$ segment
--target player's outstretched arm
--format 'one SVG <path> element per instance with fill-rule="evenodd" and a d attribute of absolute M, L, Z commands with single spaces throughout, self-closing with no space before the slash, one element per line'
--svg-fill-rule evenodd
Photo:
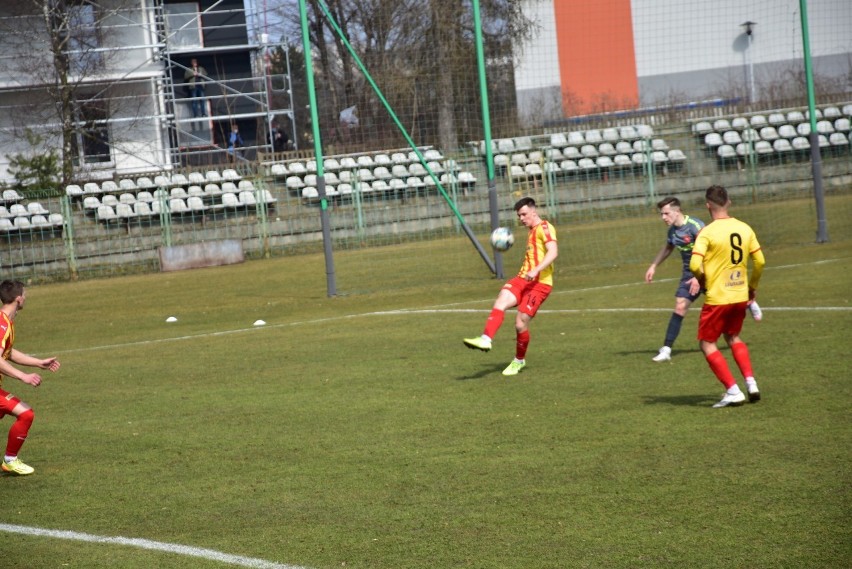
<path fill-rule="evenodd" d="M 52 357 L 43 359 L 34 357 L 19 351 L 20 350 L 13 349 L 9 359 L 17 364 L 32 367 L 36 367 L 54 372 L 55 372 L 59 369 L 61 364 L 56 357 Z"/>

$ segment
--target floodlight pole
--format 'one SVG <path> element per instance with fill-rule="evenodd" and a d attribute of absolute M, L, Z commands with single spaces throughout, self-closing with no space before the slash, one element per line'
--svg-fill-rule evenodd
<path fill-rule="evenodd" d="M 804 66 L 806 78 L 810 126 L 809 138 L 813 180 L 814 180 L 814 195 L 816 203 L 817 221 L 817 228 L 816 243 L 829 242 L 823 185 L 821 156 L 817 126 L 814 87 L 809 41 L 807 10 L 807 0 L 800 0 L 800 6 L 802 33 Z"/>
<path fill-rule="evenodd" d="M 749 87 L 749 103 L 753 105 L 756 101 L 756 96 L 754 70 L 753 56 L 752 52 L 753 36 L 753 32 L 754 26 L 758 24 L 749 20 L 740 25 L 744 28 L 748 41 L 748 45 L 746 50 L 747 58 L 747 64 Z"/>
<path fill-rule="evenodd" d="M 299 0 L 299 6 L 305 65 L 307 85 L 310 107 L 312 131 L 314 140 L 314 144 L 317 174 L 317 191 L 319 196 L 321 209 L 320 213 L 327 281 L 327 297 L 336 297 L 336 282 L 327 198 L 325 186 L 322 147 L 312 65 L 312 54 L 307 22 L 307 15 L 305 0 Z"/>
<path fill-rule="evenodd" d="M 480 5 L 479 0 L 472 0 L 476 46 L 476 50 L 482 112 L 484 147 L 487 170 L 487 179 L 491 229 L 495 230 L 499 225 L 499 208 L 496 187 L 491 132 L 489 102 L 487 91 L 487 83 L 484 59 L 483 39 L 481 25 Z M 504 278 L 502 253 L 495 250 L 495 276 L 499 279 Z"/>

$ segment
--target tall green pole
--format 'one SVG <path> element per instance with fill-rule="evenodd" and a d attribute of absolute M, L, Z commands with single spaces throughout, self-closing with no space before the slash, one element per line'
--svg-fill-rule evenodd
<path fill-rule="evenodd" d="M 489 102 L 488 98 L 481 22 L 480 5 L 479 0 L 473 0 L 472 4 L 474 21 L 478 73 L 480 92 L 484 142 L 487 171 L 487 182 L 491 227 L 492 231 L 499 226 L 499 207 L 496 186 L 491 133 Z M 504 278 L 502 254 L 495 250 L 495 276 L 500 279 Z"/>
<path fill-rule="evenodd" d="M 816 203 L 817 219 L 817 228 L 816 243 L 829 242 L 823 185 L 821 155 L 817 128 L 815 99 L 813 77 L 809 44 L 809 29 L 807 13 L 807 0 L 800 0 L 800 6 L 804 64 L 806 77 L 810 126 L 810 132 L 809 136 L 812 171 L 814 183 L 814 195 Z"/>
<path fill-rule="evenodd" d="M 327 296 L 332 297 L 336 296 L 336 280 L 331 239 L 328 203 L 325 187 L 322 146 L 319 127 L 319 122 L 312 64 L 312 54 L 308 26 L 307 14 L 305 0 L 299 0 L 299 6 L 305 65 L 308 91 L 317 170 L 317 190 L 320 200 L 321 212 L 320 213 L 327 280 Z"/>

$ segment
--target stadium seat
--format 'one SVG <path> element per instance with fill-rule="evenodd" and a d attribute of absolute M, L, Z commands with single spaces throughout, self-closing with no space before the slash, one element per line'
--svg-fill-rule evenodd
<path fill-rule="evenodd" d="M 118 199 L 120 203 L 129 204 L 134 204 L 137 200 L 137 195 L 129 192 L 124 193 L 120 194 Z"/>
<path fill-rule="evenodd" d="M 794 138 L 791 142 L 792 148 L 795 150 L 801 151 L 810 149 L 810 144 L 808 138 L 803 136 L 799 136 Z"/>
<path fill-rule="evenodd" d="M 202 187 L 198 185 L 190 185 L 187 191 L 187 197 L 204 197 L 204 191 Z"/>
<path fill-rule="evenodd" d="M 373 191 L 371 184 L 362 181 L 357 184 L 353 186 L 353 190 L 358 192 L 364 195 L 370 195 Z"/>
<path fill-rule="evenodd" d="M 825 119 L 834 120 L 842 116 L 842 114 L 839 108 L 835 106 L 828 106 L 823 109 L 823 116 Z"/>
<path fill-rule="evenodd" d="M 729 145 L 734 146 L 742 141 L 740 133 L 735 130 L 730 130 L 723 133 L 722 137 L 723 143 Z"/>
<path fill-rule="evenodd" d="M 219 185 L 214 183 L 205 184 L 204 189 L 205 196 L 210 197 L 216 197 L 221 196 L 223 192 Z"/>
<path fill-rule="evenodd" d="M 803 122 L 796 125 L 796 131 L 797 135 L 806 137 L 810 134 L 811 130 L 810 123 L 808 122 Z"/>
<path fill-rule="evenodd" d="M 521 166 L 521 167 L 525 166 L 529 163 L 529 159 L 525 153 L 513 153 L 510 159 L 510 163 L 513 165 Z"/>
<path fill-rule="evenodd" d="M 385 180 L 375 180 L 371 185 L 372 190 L 376 192 L 386 192 L 390 190 L 390 187 Z M 442 179 L 442 185 L 444 182 Z"/>
<path fill-rule="evenodd" d="M 650 138 L 654 136 L 653 128 L 649 125 L 643 124 L 639 124 L 634 127 L 639 138 Z"/>
<path fill-rule="evenodd" d="M 116 220 L 117 216 L 112 206 L 106 205 L 101 205 L 97 207 L 96 219 L 99 221 L 108 222 Z"/>
<path fill-rule="evenodd" d="M 819 120 L 823 118 L 823 114 L 821 110 L 817 107 L 814 111 L 814 116 L 815 116 L 817 120 Z M 810 119 L 810 110 L 805 110 L 804 115 L 804 119 L 807 121 L 811 120 Z"/>
<path fill-rule="evenodd" d="M 101 204 L 99 199 L 94 196 L 88 196 L 83 199 L 83 206 L 84 210 L 89 210 L 93 212 L 96 212 L 98 208 Z"/>
<path fill-rule="evenodd" d="M 638 139 L 633 141 L 632 148 L 632 152 L 645 152 L 646 150 L 650 150 L 649 142 L 643 139 Z"/>
<path fill-rule="evenodd" d="M 741 131 L 749 126 L 748 118 L 743 117 L 736 117 L 732 119 L 730 124 L 732 129 L 737 131 Z"/>
<path fill-rule="evenodd" d="M 7 218 L 0 218 L 0 232 L 9 232 L 15 229 L 14 225 L 11 219 Z"/>
<path fill-rule="evenodd" d="M 625 154 L 618 154 L 613 157 L 613 163 L 615 167 L 624 168 L 631 167 L 633 163 L 629 155 Z"/>
<path fill-rule="evenodd" d="M 729 144 L 721 144 L 717 149 L 717 157 L 721 160 L 726 160 L 738 157 L 734 148 L 734 147 Z"/>
<path fill-rule="evenodd" d="M 335 172 L 341 169 L 340 164 L 336 158 L 325 158 L 323 161 L 324 173 L 331 171 Z"/>
<path fill-rule="evenodd" d="M 171 179 L 164 175 L 156 175 L 153 181 L 155 186 L 159 188 L 167 188 L 171 186 Z"/>
<path fill-rule="evenodd" d="M 627 125 L 629 126 L 624 126 L 619 129 L 620 137 L 623 140 L 632 142 L 640 137 L 635 127 Z"/>
<path fill-rule="evenodd" d="M 177 199 L 185 199 L 188 195 L 186 191 L 183 187 L 178 186 L 171 189 L 170 192 L 170 197 Z"/>
<path fill-rule="evenodd" d="M 228 208 L 235 209 L 239 208 L 240 204 L 236 194 L 232 192 L 224 192 L 221 197 L 221 204 L 224 208 Z M 311 187 L 311 189 L 316 196 L 316 188 Z M 304 198 L 306 187 L 301 191 Z"/>
<path fill-rule="evenodd" d="M 579 147 L 586 143 L 584 136 L 582 132 L 572 131 L 567 134 L 567 142 L 569 146 L 575 146 Z"/>
<path fill-rule="evenodd" d="M 714 131 L 711 123 L 707 121 L 701 121 L 694 124 L 692 128 L 693 133 L 703 138 L 705 136 L 709 133 Z"/>
<path fill-rule="evenodd" d="M 596 145 L 604 142 L 602 135 L 600 130 L 594 129 L 590 129 L 585 132 L 584 137 L 587 144 L 591 144 Z"/>
<path fill-rule="evenodd" d="M 64 219 L 61 213 L 52 213 L 48 215 L 48 220 L 50 224 L 56 227 L 62 226 L 64 223 Z"/>
<path fill-rule="evenodd" d="M 618 153 L 612 143 L 604 142 L 599 145 L 598 149 L 599 155 L 611 157 Z"/>
<path fill-rule="evenodd" d="M 668 156 L 666 152 L 661 150 L 653 151 L 651 158 L 654 164 L 664 164 L 668 162 Z"/>
<path fill-rule="evenodd" d="M 12 217 L 22 217 L 29 216 L 29 213 L 24 205 L 16 203 L 9 205 L 9 212 Z"/>
<path fill-rule="evenodd" d="M 392 161 L 389 155 L 384 153 L 379 153 L 374 156 L 374 163 L 378 166 L 382 166 L 386 167 L 391 165 Z"/>
<path fill-rule="evenodd" d="M 832 146 L 844 147 L 849 145 L 849 141 L 844 134 L 839 132 L 834 132 L 829 137 L 829 141 Z"/>
<path fill-rule="evenodd" d="M 609 127 L 610 128 L 605 128 L 600 132 L 604 142 L 610 143 L 614 145 L 616 143 L 620 140 L 620 136 L 619 132 L 617 128 Z"/>
<path fill-rule="evenodd" d="M 137 202 L 141 202 L 150 203 L 154 201 L 154 198 L 151 192 L 145 191 L 138 191 L 135 197 Z"/>
<path fill-rule="evenodd" d="M 540 165 L 536 163 L 530 163 L 524 167 L 524 171 L 527 175 L 529 177 L 535 178 L 539 178 L 543 175 L 543 171 Z"/>
<path fill-rule="evenodd" d="M 744 142 L 760 140 L 760 136 L 756 130 L 750 127 L 746 127 L 741 133 L 741 137 Z"/>
<path fill-rule="evenodd" d="M 834 128 L 836 132 L 850 132 L 850 119 L 843 117 L 837 119 L 834 123 Z"/>
<path fill-rule="evenodd" d="M 835 132 L 833 124 L 830 120 L 819 120 L 816 125 L 817 129 L 817 132 L 825 135 L 829 135 Z"/>
<path fill-rule="evenodd" d="M 31 215 L 45 215 L 50 213 L 40 202 L 29 202 L 26 206 L 27 212 Z"/>
<path fill-rule="evenodd" d="M 288 171 L 292 174 L 301 176 L 307 174 L 307 169 L 304 163 L 299 161 L 295 161 L 288 164 Z"/>
<path fill-rule="evenodd" d="M 475 185 L 477 181 L 476 177 L 470 172 L 462 171 L 458 174 L 459 183 L 465 186 Z M 555 164 L 549 163 L 550 166 L 556 166 Z"/>
<path fill-rule="evenodd" d="M 120 219 L 128 219 L 136 217 L 136 213 L 131 204 L 123 203 L 118 203 L 115 208 L 115 212 L 116 216 Z"/>
<path fill-rule="evenodd" d="M 340 159 L 340 166 L 341 170 L 358 170 L 358 164 L 354 158 L 350 156 L 345 156 Z"/>
<path fill-rule="evenodd" d="M 842 114 L 848 117 L 852 117 L 852 103 L 848 103 L 850 104 L 845 104 L 842 109 Z"/>
<path fill-rule="evenodd" d="M 295 176 L 290 176 L 286 179 L 285 186 L 289 189 L 296 190 L 300 190 L 306 186 L 302 178 Z"/>
<path fill-rule="evenodd" d="M 120 180 L 118 185 L 120 191 L 129 192 L 133 192 L 137 191 L 137 187 L 135 183 L 132 179 L 125 178 Z"/>
<path fill-rule="evenodd" d="M 560 167 L 561 171 L 567 173 L 573 173 L 577 171 L 578 167 L 575 161 L 569 159 L 561 162 Z"/>
<path fill-rule="evenodd" d="M 29 218 L 25 216 L 14 217 L 13 222 L 14 228 L 20 231 L 26 231 L 31 229 L 31 223 Z"/>
<path fill-rule="evenodd" d="M 190 211 L 186 204 L 185 200 L 182 198 L 170 198 L 168 202 L 169 206 L 169 210 L 172 214 L 176 214 L 180 215 L 186 213 Z"/>
<path fill-rule="evenodd" d="M 252 181 L 243 179 L 239 181 L 237 185 L 238 189 L 242 191 L 254 191 L 254 185 Z"/>
<path fill-rule="evenodd" d="M 223 193 L 225 192 L 232 193 L 236 194 L 238 191 L 236 184 L 233 182 L 224 182 L 220 185 Z"/>
<path fill-rule="evenodd" d="M 151 204 L 149 202 L 137 201 L 133 206 L 134 212 L 137 217 L 149 217 L 155 215 L 151 208 Z"/>
<path fill-rule="evenodd" d="M 392 162 L 396 165 L 405 165 L 409 162 L 407 154 L 400 152 L 392 153 L 391 158 Z"/>
<path fill-rule="evenodd" d="M 375 178 L 370 168 L 360 168 L 357 172 L 357 177 L 360 181 L 367 182 L 372 182 Z"/>
<path fill-rule="evenodd" d="M 236 182 L 241 180 L 241 175 L 234 169 L 230 168 L 222 170 L 222 179 L 228 181 Z"/>
<path fill-rule="evenodd" d="M 420 177 L 411 176 L 406 179 L 406 184 L 408 188 L 417 189 L 424 187 L 424 183 Z"/>
<path fill-rule="evenodd" d="M 818 144 L 820 148 L 826 148 L 831 146 L 827 136 L 823 134 L 819 134 L 818 137 Z"/>
<path fill-rule="evenodd" d="M 806 121 L 806 119 L 804 114 L 800 111 L 789 111 L 786 116 L 787 122 L 791 124 L 798 124 Z"/>
<path fill-rule="evenodd" d="M 427 166 L 433 173 L 438 174 L 442 173 L 446 170 L 441 163 L 437 161 L 432 161 L 427 163 Z"/>
<path fill-rule="evenodd" d="M 107 180 L 102 183 L 101 188 L 102 192 L 115 192 L 119 191 L 119 186 L 115 182 L 111 180 Z"/>
<path fill-rule="evenodd" d="M 667 154 L 669 161 L 673 163 L 682 163 L 686 161 L 686 156 L 681 149 L 670 149 Z"/>
<path fill-rule="evenodd" d="M 339 196 L 349 196 L 352 192 L 352 188 L 351 184 L 346 183 L 342 183 L 337 186 L 336 190 Z"/>
<path fill-rule="evenodd" d="M 375 167 L 375 163 L 371 155 L 362 155 L 358 156 L 356 161 L 359 166 L 363 168 L 371 169 Z"/>
<path fill-rule="evenodd" d="M 386 166 L 378 166 L 373 171 L 373 175 L 375 179 L 387 181 L 393 177 L 391 173 Z M 390 163 L 389 157 L 387 162 Z"/>
<path fill-rule="evenodd" d="M 596 166 L 601 169 L 608 169 L 614 166 L 613 159 L 609 156 L 599 156 L 595 161 Z"/>
<path fill-rule="evenodd" d="M 715 132 L 711 132 L 706 134 L 704 140 L 704 144 L 711 149 L 714 150 L 723 144 L 722 138 L 720 134 Z"/>
<path fill-rule="evenodd" d="M 778 127 L 777 132 L 780 137 L 793 140 L 798 134 L 796 128 L 789 124 L 783 124 Z"/>
<path fill-rule="evenodd" d="M 222 180 L 220 173 L 216 170 L 208 170 L 205 174 L 205 180 L 209 183 L 214 183 L 219 184 Z"/>
<path fill-rule="evenodd" d="M 545 156 L 548 161 L 557 163 L 563 159 L 564 159 L 564 156 L 559 148 L 552 147 L 545 150 Z"/>
<path fill-rule="evenodd" d="M 155 188 L 155 186 L 151 179 L 147 177 L 139 177 L 136 181 L 136 185 L 138 189 L 142 190 L 146 190 Z"/>
<path fill-rule="evenodd" d="M 584 158 L 597 158 L 600 154 L 596 146 L 592 144 L 586 144 L 581 147 L 580 152 Z"/>
<path fill-rule="evenodd" d="M 33 228 L 43 228 L 52 227 L 52 224 L 48 220 L 46 216 L 42 214 L 31 215 L 30 223 Z"/>
<path fill-rule="evenodd" d="M 324 179 L 327 186 L 332 185 L 336 186 L 340 184 L 340 180 L 335 172 L 324 172 Z"/>
<path fill-rule="evenodd" d="M 90 182 L 84 184 L 83 189 L 86 194 L 95 195 L 99 195 L 102 193 L 100 188 L 97 183 Z"/>
<path fill-rule="evenodd" d="M 106 205 L 114 208 L 119 202 L 118 197 L 110 194 L 102 195 L 101 202 L 102 205 Z"/>
<path fill-rule="evenodd" d="M 775 128 L 771 126 L 767 126 L 760 129 L 760 138 L 765 141 L 772 142 L 778 139 L 779 135 Z"/>
<path fill-rule="evenodd" d="M 757 154 L 761 156 L 770 155 L 773 153 L 773 149 L 772 145 L 769 141 L 763 140 L 759 140 L 754 143 L 754 149 Z"/>
<path fill-rule="evenodd" d="M 731 125 L 729 120 L 722 118 L 723 119 L 718 119 L 713 122 L 713 128 L 715 132 L 722 133 L 731 130 Z"/>
<path fill-rule="evenodd" d="M 511 178 L 526 178 L 526 173 L 522 166 L 516 165 L 512 165 L 509 172 Z"/>
<path fill-rule="evenodd" d="M 84 193 L 82 188 L 79 185 L 73 184 L 66 186 L 66 195 L 71 198 L 75 198 L 82 197 Z"/>
<path fill-rule="evenodd" d="M 188 183 L 193 185 L 202 186 L 206 181 L 204 175 L 199 172 L 190 172 L 187 176 Z"/>
<path fill-rule="evenodd" d="M 533 148 L 531 137 L 527 136 L 523 136 L 519 137 L 515 137 L 513 140 L 515 149 L 519 151 L 525 151 L 529 150 Z M 430 156 L 426 156 L 427 160 L 441 160 L 443 157 L 435 157 L 435 155 L 430 153 L 438 151 L 430 149 L 425 152 Z M 440 156 L 440 153 L 437 155 Z"/>
<path fill-rule="evenodd" d="M 286 177 L 289 172 L 284 164 L 273 164 L 270 168 L 270 172 L 272 176 L 280 178 L 282 177 Z"/>
<path fill-rule="evenodd" d="M 5 205 L 0 205 L 0 218 L 10 218 L 12 217 L 10 213 Z"/>
<path fill-rule="evenodd" d="M 583 156 L 579 151 L 578 147 L 574 146 L 568 146 L 563 149 L 563 155 L 566 159 L 571 160 L 580 160 Z"/>
<path fill-rule="evenodd" d="M 406 190 L 407 186 L 405 181 L 398 178 L 394 178 L 389 181 L 388 185 L 389 185 L 390 189 L 397 192 Z"/>
<path fill-rule="evenodd" d="M 493 158 L 495 166 L 502 168 L 508 167 L 509 163 L 509 156 L 505 154 L 496 154 Z"/>
<path fill-rule="evenodd" d="M 583 171 L 588 171 L 598 168 L 594 160 L 590 158 L 581 158 L 578 163 L 578 168 Z"/>
<path fill-rule="evenodd" d="M 253 191 L 245 190 L 241 190 L 238 195 L 238 199 L 241 205 L 245 206 L 249 206 L 253 207 L 257 205 L 256 199 Z M 328 188 L 325 189 L 328 191 Z"/>
<path fill-rule="evenodd" d="M 555 133 L 550 135 L 550 145 L 556 148 L 562 148 L 569 145 L 565 134 L 561 133 Z"/>
<path fill-rule="evenodd" d="M 662 139 L 657 138 L 651 140 L 651 146 L 652 150 L 659 151 L 663 151 L 668 152 L 669 148 L 668 144 Z"/>
<path fill-rule="evenodd" d="M 750 126 L 755 129 L 759 129 L 764 127 L 768 125 L 767 119 L 765 115 L 757 114 L 750 117 L 749 122 Z"/>
<path fill-rule="evenodd" d="M 302 189 L 301 194 L 303 200 L 308 201 L 314 201 L 319 199 L 319 195 L 317 189 L 314 187 L 306 187 Z M 236 208 L 238 204 L 238 201 L 232 206 L 229 205 L 225 207 L 232 207 Z M 234 200 L 236 200 L 236 196 L 234 196 Z"/>

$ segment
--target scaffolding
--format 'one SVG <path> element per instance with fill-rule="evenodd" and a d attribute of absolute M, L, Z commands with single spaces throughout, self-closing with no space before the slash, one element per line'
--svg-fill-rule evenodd
<path fill-rule="evenodd" d="M 274 152 L 272 130 L 279 129 L 293 142 L 296 137 L 289 63 L 283 44 L 270 41 L 264 13 L 258 12 L 255 0 L 203 0 L 199 1 L 151 0 L 129 3 L 115 0 L 90 7 L 89 23 L 75 31 L 88 41 L 69 43 L 63 55 L 72 64 L 70 81 L 78 108 L 101 107 L 100 114 L 75 116 L 74 128 L 92 134 L 101 147 L 87 154 L 84 148 L 75 162 L 78 178 L 106 179 L 137 173 L 207 164 L 238 163 L 251 160 L 260 152 Z M 7 137 L 6 151 L 10 156 L 19 150 L 14 145 L 23 129 L 40 132 L 56 146 L 61 119 L 47 115 L 50 89 L 54 87 L 52 78 L 21 81 L 15 71 L 15 55 L 7 53 L 0 74 L 0 108 L 6 116 L 0 120 L 0 135 Z M 185 75 L 193 58 L 205 63 L 203 98 L 191 97 Z M 8 17 L 6 26 L 37 29 L 40 15 Z M 239 125 L 244 144 L 229 153 L 228 137 L 232 123 Z M 278 53 L 285 54 L 277 73 L 273 71 L 273 58 Z M 18 69 L 24 68 L 24 57 L 19 57 Z M 41 57 L 50 58 L 46 44 Z"/>

